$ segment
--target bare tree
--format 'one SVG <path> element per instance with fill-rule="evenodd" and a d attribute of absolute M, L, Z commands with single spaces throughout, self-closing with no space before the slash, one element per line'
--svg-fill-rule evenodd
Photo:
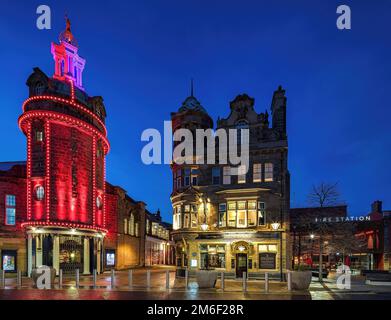
<path fill-rule="evenodd" d="M 340 202 L 340 194 L 337 187 L 337 183 L 333 184 L 322 182 L 318 185 L 313 185 L 311 190 L 308 196 L 308 200 L 309 204 L 317 207 L 334 206 Z"/>
<path fill-rule="evenodd" d="M 322 182 L 318 185 L 313 185 L 311 190 L 308 196 L 308 200 L 311 205 L 317 207 L 316 210 L 318 211 L 317 215 L 320 219 L 324 217 L 325 213 L 324 207 L 337 205 L 339 201 L 340 194 L 337 188 L 337 183 L 328 183 Z M 319 282 L 323 282 L 323 261 L 324 245 L 325 237 L 331 233 L 335 231 L 335 226 L 327 223 L 321 223 L 313 224 L 313 221 L 310 221 L 311 226 L 310 226 L 317 235 L 319 239 Z"/>

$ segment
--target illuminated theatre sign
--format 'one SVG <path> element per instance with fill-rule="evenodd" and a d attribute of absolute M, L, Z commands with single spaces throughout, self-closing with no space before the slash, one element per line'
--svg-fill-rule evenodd
<path fill-rule="evenodd" d="M 371 220 L 370 216 L 351 216 L 349 217 L 329 217 L 315 218 L 315 222 L 318 223 L 324 223 L 322 222 L 329 223 L 350 222 L 358 222 L 371 221 Z"/>

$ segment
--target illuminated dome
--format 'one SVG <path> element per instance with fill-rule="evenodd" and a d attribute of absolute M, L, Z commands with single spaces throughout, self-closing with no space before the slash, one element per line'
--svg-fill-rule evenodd
<path fill-rule="evenodd" d="M 191 95 L 183 102 L 181 107 L 179 108 L 179 112 L 182 112 L 190 110 L 203 112 L 206 113 L 207 113 L 198 100 L 192 95 Z"/>

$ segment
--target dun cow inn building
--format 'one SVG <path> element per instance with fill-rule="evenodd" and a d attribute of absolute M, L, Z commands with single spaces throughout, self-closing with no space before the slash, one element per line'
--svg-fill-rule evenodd
<path fill-rule="evenodd" d="M 145 265 L 145 259 L 152 265 L 150 254 L 145 255 L 146 241 L 148 236 L 147 249 L 153 239 L 164 251 L 164 258 L 153 263 L 171 263 L 170 225 L 158 221 L 152 225 L 158 232 L 150 230 L 152 214 L 146 212 L 145 203 L 130 198 L 122 188 L 106 183 L 106 156 L 110 148 L 105 124 L 106 112 L 102 97 L 88 95 L 84 88 L 83 72 L 86 61 L 78 53 L 78 44 L 71 31 L 70 22 L 67 18 L 66 30 L 59 35 L 59 43 L 52 43 L 51 50 L 54 62 L 54 75 L 49 77 L 37 67 L 28 79 L 29 97 L 23 104 L 23 112 L 17 122 L 27 141 L 27 162 L 0 163 L 0 249 L 2 261 L 1 268 L 9 272 L 20 270 L 28 274 L 37 266 L 46 265 L 65 272 L 73 272 L 78 268 L 82 274 L 90 274 L 94 268 L 99 272 L 113 268 L 125 268 Z"/>
<path fill-rule="evenodd" d="M 230 164 L 180 165 L 173 163 L 172 167 L 173 179 L 173 189 L 171 197 L 173 209 L 173 238 L 176 244 L 176 263 L 178 267 L 186 267 L 192 272 L 199 269 L 212 268 L 240 277 L 246 271 L 250 276 L 266 271 L 280 278 L 290 265 L 290 249 L 287 236 L 289 231 L 288 215 L 289 211 L 290 177 L 287 164 L 288 154 L 288 144 L 286 130 L 286 102 L 285 91 L 280 87 L 274 93 L 271 105 L 271 125 L 268 111 L 257 113 L 254 107 L 254 99 L 245 94 L 237 96 L 230 104 L 230 113 L 228 117 L 217 121 L 217 129 L 249 129 L 249 168 L 246 174 L 232 175 Z M 179 110 L 171 114 L 173 132 L 181 128 L 186 128 L 192 131 L 194 135 L 196 129 L 213 129 L 213 121 L 204 108 L 192 93 L 183 103 Z M 242 132 L 238 130 L 238 142 Z M 219 154 L 217 145 L 215 154 Z"/>

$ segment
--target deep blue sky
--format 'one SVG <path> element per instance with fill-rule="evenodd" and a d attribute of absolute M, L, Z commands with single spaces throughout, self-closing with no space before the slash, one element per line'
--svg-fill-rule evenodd
<path fill-rule="evenodd" d="M 214 119 L 229 115 L 229 103 L 237 94 L 245 92 L 256 98 L 256 109 L 259 113 L 269 107 L 273 91 L 281 84 L 287 90 L 288 104 L 289 164 L 291 175 L 291 203 L 293 207 L 306 205 L 306 196 L 312 184 L 322 181 L 337 182 L 351 214 L 367 214 L 371 202 L 376 199 L 383 200 L 385 209 L 391 209 L 391 152 L 390 127 L 391 49 L 389 33 L 391 29 L 391 1 L 236 1 L 164 0 L 158 1 L 2 1 L 0 16 L 0 56 L 2 76 L 0 81 L 1 113 L 0 121 L 1 143 L 0 161 L 25 160 L 25 138 L 16 125 L 23 100 L 28 96 L 25 82 L 33 67 L 38 66 L 50 76 L 53 72 L 53 62 L 50 52 L 50 41 L 57 41 L 58 35 L 64 28 L 64 12 L 68 13 L 72 23 L 72 30 L 79 43 L 79 53 L 87 59 L 83 82 L 90 95 L 103 95 L 108 113 L 107 122 L 112 149 L 108 157 L 107 176 L 111 183 L 123 186 L 134 199 L 146 201 L 151 212 L 161 208 L 164 218 L 171 221 L 170 193 L 171 189 L 171 174 L 168 166 L 147 166 L 141 163 L 140 154 L 143 144 L 140 140 L 141 132 L 148 127 L 162 129 L 164 120 L 169 120 L 171 111 L 175 111 L 189 93 L 189 78 L 195 78 L 195 94 Z M 336 6 L 350 3 L 352 11 L 352 31 L 339 31 L 336 27 Z M 53 16 L 52 29 L 40 31 L 35 27 L 37 6 L 44 3 L 51 6 Z"/>

